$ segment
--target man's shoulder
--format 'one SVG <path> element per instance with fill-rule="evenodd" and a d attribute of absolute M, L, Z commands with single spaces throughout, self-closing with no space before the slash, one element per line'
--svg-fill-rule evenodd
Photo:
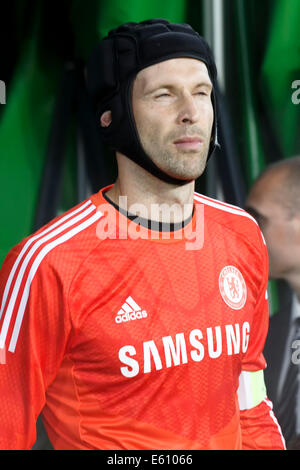
<path fill-rule="evenodd" d="M 203 205 L 204 209 L 204 216 L 210 220 L 212 224 L 222 225 L 238 235 L 243 236 L 249 239 L 263 239 L 260 229 L 255 219 L 245 210 L 241 207 L 218 200 L 195 192 L 194 195 L 194 200 L 195 204 Z"/>
<path fill-rule="evenodd" d="M 23 270 L 30 268 L 35 272 L 43 267 L 51 265 L 63 268 L 64 264 L 68 263 L 68 267 L 77 265 L 84 256 L 96 246 L 99 241 L 96 235 L 96 225 L 101 215 L 91 197 L 80 203 L 59 215 L 37 230 L 22 240 L 12 248 L 8 256 L 14 261 L 14 266 L 22 265 Z"/>

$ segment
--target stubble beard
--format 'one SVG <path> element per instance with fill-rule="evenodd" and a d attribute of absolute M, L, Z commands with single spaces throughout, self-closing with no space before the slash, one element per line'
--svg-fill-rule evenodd
<path fill-rule="evenodd" d="M 179 149 L 172 143 L 175 139 L 171 138 L 166 139 L 166 143 L 160 143 L 153 136 L 146 141 L 141 139 L 141 143 L 146 153 L 158 168 L 170 176 L 175 178 L 189 181 L 194 180 L 201 176 L 205 169 L 209 150 L 209 139 L 202 137 L 203 143 L 199 150 L 185 149 L 186 150 Z"/>

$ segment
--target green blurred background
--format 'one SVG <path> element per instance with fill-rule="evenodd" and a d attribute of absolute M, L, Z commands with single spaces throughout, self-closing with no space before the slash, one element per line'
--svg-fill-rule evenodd
<path fill-rule="evenodd" d="M 188 22 L 208 40 L 214 52 L 218 68 L 222 129 L 222 149 L 210 163 L 207 172 L 197 183 L 197 190 L 210 196 L 217 197 L 241 206 L 250 185 L 267 163 L 299 154 L 299 106 L 292 102 L 292 83 L 300 78 L 300 37 L 299 32 L 300 0 L 126 0 L 103 0 L 47 2 L 43 1 L 13 0 L 5 6 L 1 5 L 0 47 L 1 51 L 0 78 L 6 85 L 6 104 L 0 104 L 0 221 L 0 265 L 11 247 L 57 214 L 71 207 L 94 191 L 114 180 L 116 173 L 114 157 L 98 142 L 97 131 L 91 136 L 88 129 L 88 119 L 84 119 L 84 96 L 81 91 L 82 70 L 93 46 L 112 28 L 124 22 L 144 20 L 153 17 L 165 18 L 173 22 Z M 276 288 L 270 297 L 272 314 L 276 300 Z"/>

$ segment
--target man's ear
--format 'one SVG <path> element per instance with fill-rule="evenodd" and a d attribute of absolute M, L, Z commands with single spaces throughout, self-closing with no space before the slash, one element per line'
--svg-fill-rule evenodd
<path fill-rule="evenodd" d="M 103 113 L 100 118 L 100 123 L 102 127 L 107 127 L 111 124 L 112 120 L 112 114 L 110 110 L 108 110 Z"/>

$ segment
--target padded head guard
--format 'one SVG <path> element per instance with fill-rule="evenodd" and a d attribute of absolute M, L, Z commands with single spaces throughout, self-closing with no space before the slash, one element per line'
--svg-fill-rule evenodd
<path fill-rule="evenodd" d="M 169 176 L 159 169 L 144 151 L 140 142 L 132 111 L 131 94 L 132 85 L 135 77 L 139 71 L 149 66 L 169 59 L 183 57 L 194 58 L 202 61 L 206 64 L 213 87 L 212 100 L 214 111 L 214 121 L 208 158 L 213 152 L 217 143 L 217 129 L 215 88 L 217 72 L 212 53 L 206 41 L 187 24 L 174 24 L 162 19 L 155 19 L 137 23 L 127 23 L 109 32 L 92 53 L 87 70 L 87 86 L 93 104 L 96 108 L 98 123 L 103 112 L 111 109 L 112 115 L 112 123 L 107 127 L 100 127 L 100 131 L 107 144 L 113 149 L 122 153 L 157 177 L 167 182 L 175 184 L 182 184 L 187 182 Z"/>

